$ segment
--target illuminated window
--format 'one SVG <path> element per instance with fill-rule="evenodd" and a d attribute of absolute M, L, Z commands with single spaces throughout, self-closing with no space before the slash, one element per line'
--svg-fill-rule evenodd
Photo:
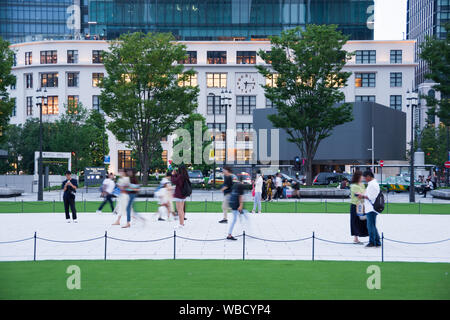
<path fill-rule="evenodd" d="M 57 62 L 57 51 L 55 50 L 49 50 L 47 51 L 41 51 L 40 54 L 40 63 L 43 64 L 56 64 Z"/>
<path fill-rule="evenodd" d="M 208 73 L 206 74 L 207 78 L 207 87 L 210 88 L 226 88 L 227 86 L 227 73 Z"/>
<path fill-rule="evenodd" d="M 236 160 L 239 161 L 248 161 L 252 160 L 252 150 L 250 149 L 237 149 L 236 152 Z"/>
<path fill-rule="evenodd" d="M 276 82 L 278 78 L 279 74 L 273 73 L 275 74 L 272 74 L 268 76 L 266 76 L 266 86 L 271 87 L 277 87 Z"/>
<path fill-rule="evenodd" d="M 28 96 L 27 98 L 26 96 L 26 115 L 28 116 L 32 116 L 33 114 L 33 98 L 32 96 Z"/>
<path fill-rule="evenodd" d="M 50 88 L 54 88 L 58 87 L 58 73 L 40 73 L 41 77 L 40 82 L 41 88 L 45 87 Z"/>
<path fill-rule="evenodd" d="M 216 131 L 215 135 L 216 137 L 216 141 L 225 141 L 226 137 L 226 130 L 225 123 L 207 123 L 208 129 L 211 130 L 211 137 L 215 136 L 214 135 L 214 131 Z"/>
<path fill-rule="evenodd" d="M 164 163 L 167 163 L 168 159 L 167 158 L 168 154 L 167 150 L 163 150 L 162 153 L 162 159 Z"/>
<path fill-rule="evenodd" d="M 253 133 L 252 135 L 253 124 L 251 123 L 236 123 L 236 135 L 237 141 L 252 141 Z"/>
<path fill-rule="evenodd" d="M 179 86 L 185 87 L 183 86 L 190 86 L 194 87 L 198 85 L 198 76 L 196 72 L 194 75 L 188 77 L 188 79 L 183 81 L 179 80 L 181 81 L 178 82 Z M 181 76 L 182 75 L 179 75 L 179 79 Z"/>
<path fill-rule="evenodd" d="M 187 51 L 186 54 L 187 57 L 183 60 L 179 61 L 179 64 L 197 64 L 197 51 Z"/>
<path fill-rule="evenodd" d="M 70 87 L 78 87 L 79 83 L 79 73 L 77 72 L 71 72 L 67 73 L 67 86 Z"/>
<path fill-rule="evenodd" d="M 43 105 L 42 108 L 42 113 L 45 115 L 56 115 L 59 113 L 58 102 L 58 96 L 48 96 L 47 99 L 47 105 Z"/>
<path fill-rule="evenodd" d="M 133 168 L 136 166 L 136 162 L 132 157 L 131 151 L 129 150 L 119 150 L 118 153 L 118 169 L 122 169 Z"/>
<path fill-rule="evenodd" d="M 78 105 L 79 97 L 78 95 L 69 95 L 67 100 L 68 104 L 69 112 L 70 110 L 74 110 L 76 109 Z"/>
<path fill-rule="evenodd" d="M 256 51 L 237 51 L 236 56 L 236 63 L 239 64 L 256 64 Z"/>
<path fill-rule="evenodd" d="M 355 87 L 375 87 L 376 85 L 376 77 L 375 73 L 356 73 L 355 76 Z"/>
<path fill-rule="evenodd" d="M 25 52 L 25 65 L 31 65 L 32 63 L 32 52 Z"/>
<path fill-rule="evenodd" d="M 92 63 L 102 63 L 103 61 L 102 55 L 103 51 L 104 50 L 92 50 Z"/>
<path fill-rule="evenodd" d="M 225 51 L 207 51 L 207 63 L 210 64 L 226 64 L 227 62 L 227 52 Z"/>
<path fill-rule="evenodd" d="M 101 80 L 103 79 L 104 75 L 103 73 L 92 73 L 92 86 L 94 87 L 98 87 L 100 83 Z"/>

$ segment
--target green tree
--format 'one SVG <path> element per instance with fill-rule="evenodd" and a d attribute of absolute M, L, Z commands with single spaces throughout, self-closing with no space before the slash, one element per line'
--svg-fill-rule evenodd
<path fill-rule="evenodd" d="M 425 42 L 421 45 L 421 58 L 428 63 L 430 71 L 425 77 L 437 83 L 433 88 L 441 93 L 441 99 L 439 100 L 431 96 L 423 96 L 427 101 L 427 105 L 431 107 L 429 114 L 437 115 L 444 124 L 448 127 L 450 126 L 450 80 L 449 76 L 450 72 L 450 23 L 445 24 L 446 34 L 446 39 L 437 39 L 433 37 L 427 37 Z"/>
<path fill-rule="evenodd" d="M 272 86 L 268 85 L 264 86 L 266 97 L 272 101 L 278 112 L 269 116 L 269 120 L 273 123 L 275 127 L 285 129 L 289 136 L 289 141 L 295 143 L 306 160 L 307 185 L 312 183 L 312 163 L 320 142 L 331 134 L 333 128 L 353 119 L 352 104 L 346 103 L 338 104 L 345 100 L 345 95 L 341 90 L 346 84 L 351 73 L 341 71 L 352 54 L 342 49 L 348 38 L 338 31 L 336 25 L 308 25 L 304 31 L 299 27 L 282 32 L 281 36 L 271 37 L 271 50 L 267 52 L 260 50 L 258 54 L 271 66 L 256 66 L 260 73 L 266 77 L 274 77 L 276 85 Z"/>
<path fill-rule="evenodd" d="M 19 125 L 8 125 L 4 131 L 4 139 L 0 145 L 0 149 L 6 150 L 8 153 L 7 159 L 1 160 L 0 163 L 0 174 L 12 173 L 13 172 L 17 174 L 22 170 L 21 161 L 18 161 L 21 159 L 20 155 L 18 151 L 22 142 L 22 127 Z"/>
<path fill-rule="evenodd" d="M 206 123 L 206 119 L 200 114 L 194 113 L 184 119 L 180 124 L 180 128 L 186 129 L 190 133 L 191 141 L 191 162 L 189 163 L 193 168 L 195 170 L 200 170 L 205 173 L 212 169 L 212 165 L 202 161 L 201 164 L 196 164 L 194 160 L 195 153 L 201 154 L 203 160 L 203 155 L 205 151 L 211 148 L 212 140 L 203 140 L 204 135 L 209 129 Z M 195 142 L 194 137 L 195 123 L 197 122 L 201 123 L 201 130 L 202 144 L 196 145 Z M 183 141 L 183 137 L 179 137 L 172 142 L 174 147 Z"/>
<path fill-rule="evenodd" d="M 0 37 L 0 141 L 5 139 L 5 135 L 1 133 L 7 125 L 13 109 L 15 103 L 13 99 L 9 97 L 9 93 L 7 91 L 8 87 L 16 83 L 16 78 L 11 74 L 11 70 L 13 66 L 15 57 L 14 58 L 14 53 L 9 47 L 9 43 L 5 41 Z"/>
<path fill-rule="evenodd" d="M 437 127 L 437 128 L 430 124 L 423 129 L 421 133 L 420 146 L 425 154 L 425 161 L 427 164 L 431 164 L 435 165 L 441 169 L 444 169 L 444 162 L 447 161 L 446 129 L 443 124 Z"/>
<path fill-rule="evenodd" d="M 101 108 L 109 116 L 108 129 L 112 131 L 119 141 L 126 142 L 136 155 L 140 166 L 144 184 L 148 183 L 148 170 L 158 149 L 162 138 L 168 136 L 178 125 L 179 119 L 189 114 L 196 108 L 198 91 L 198 87 L 180 86 L 178 81 L 185 81 L 195 74 L 193 70 L 185 71 L 183 65 L 175 62 L 182 60 L 186 57 L 185 45 L 175 43 L 173 35 L 164 33 L 137 33 L 121 35 L 118 41 L 112 41 L 108 52 L 104 53 L 103 60 L 108 76 L 104 78 L 101 84 L 103 89 L 100 100 Z"/>

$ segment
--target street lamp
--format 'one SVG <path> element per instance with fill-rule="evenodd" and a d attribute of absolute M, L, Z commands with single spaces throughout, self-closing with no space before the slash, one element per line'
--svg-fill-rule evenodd
<path fill-rule="evenodd" d="M 213 102 L 213 156 L 214 154 L 213 163 L 213 187 L 215 190 L 216 182 L 216 154 L 215 135 L 216 124 L 215 111 L 215 99 L 216 95 L 214 93 L 210 93 L 207 95 L 212 96 Z"/>
<path fill-rule="evenodd" d="M 36 104 L 39 108 L 39 148 L 38 171 L 38 195 L 37 200 L 42 202 L 43 198 L 43 165 L 42 161 L 43 137 L 42 112 L 42 109 L 43 105 L 47 105 L 48 103 L 46 93 L 47 95 L 47 91 L 45 86 L 44 88 L 44 92 L 41 88 L 39 88 L 35 91 L 38 93 L 43 93 L 35 98 L 40 99 Z"/>
<path fill-rule="evenodd" d="M 412 203 L 416 202 L 415 201 L 415 186 L 414 159 L 414 110 L 416 106 L 417 108 L 417 99 L 418 101 L 417 93 L 413 92 L 410 93 L 408 89 L 407 94 L 407 107 L 408 109 L 411 105 L 411 135 L 410 158 L 410 178 L 409 197 L 409 201 Z"/>
<path fill-rule="evenodd" d="M 228 145 L 228 137 L 227 133 L 228 125 L 228 108 L 232 109 L 231 108 L 232 104 L 231 103 L 232 97 L 232 93 L 230 89 L 229 91 L 226 89 L 221 91 L 220 101 L 221 105 L 221 107 L 224 106 L 225 108 L 225 134 L 226 132 L 225 139 L 225 163 L 227 163 Z"/>

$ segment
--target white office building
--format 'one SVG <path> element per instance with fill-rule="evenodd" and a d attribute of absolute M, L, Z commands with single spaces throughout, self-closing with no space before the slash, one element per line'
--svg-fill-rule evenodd
<path fill-rule="evenodd" d="M 16 98 L 16 106 L 10 121 L 15 124 L 24 123 L 28 118 L 40 116 L 37 104 L 38 88 L 46 87 L 49 104 L 43 108 L 43 121 L 52 121 L 65 112 L 64 106 L 71 101 L 80 101 L 86 108 L 99 108 L 99 97 L 101 89 L 97 86 L 99 81 L 106 73 L 100 57 L 102 50 L 108 50 L 108 43 L 104 41 L 88 41 L 69 40 L 65 41 L 49 41 L 22 43 L 11 45 L 16 54 L 16 64 L 12 70 L 17 79 L 17 85 L 10 90 L 11 96 Z M 185 42 L 189 56 L 185 68 L 194 68 L 197 73 L 192 79 L 192 84 L 197 84 L 200 89 L 197 112 L 204 116 L 210 128 L 216 119 L 216 129 L 225 132 L 225 122 L 229 129 L 245 132 L 251 130 L 253 121 L 252 110 L 256 108 L 267 108 L 273 106 L 265 97 L 262 85 L 269 81 L 257 72 L 255 65 L 265 63 L 256 55 L 259 50 L 270 50 L 270 43 L 266 41 L 208 42 Z M 349 41 L 345 49 L 356 53 L 353 59 L 347 63 L 345 70 L 352 72 L 347 87 L 343 88 L 347 102 L 360 101 L 372 101 L 407 113 L 407 120 L 411 114 L 408 108 L 407 91 L 412 91 L 416 64 L 414 58 L 415 41 Z M 111 161 L 110 170 L 114 172 L 121 168 L 132 165 L 130 152 L 124 143 L 118 142 L 113 135 L 109 133 L 109 145 Z M 237 160 L 249 159 L 251 153 L 251 142 L 239 143 L 228 138 L 228 149 Z M 228 118 L 226 122 L 224 109 L 219 108 L 219 98 L 221 90 L 231 90 L 231 106 L 227 112 Z M 171 159 L 172 140 L 169 136 L 167 140 L 162 142 L 164 160 Z M 217 144 L 216 157 L 224 158 L 224 144 Z M 407 139 L 410 139 L 410 129 L 407 130 Z M 214 115 L 214 104 L 217 110 Z M 409 128 L 410 120 L 406 121 Z"/>

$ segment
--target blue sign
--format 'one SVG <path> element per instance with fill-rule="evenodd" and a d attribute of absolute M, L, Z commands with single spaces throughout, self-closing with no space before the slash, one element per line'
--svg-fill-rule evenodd
<path fill-rule="evenodd" d="M 104 156 L 104 164 L 110 164 L 110 156 L 108 155 L 106 156 Z"/>

